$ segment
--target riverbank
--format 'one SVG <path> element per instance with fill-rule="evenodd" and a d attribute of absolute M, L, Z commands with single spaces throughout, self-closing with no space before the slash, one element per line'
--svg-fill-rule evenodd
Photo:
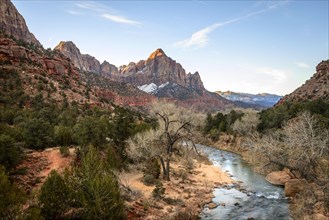
<path fill-rule="evenodd" d="M 133 170 L 128 173 L 121 173 L 119 176 L 122 184 L 131 189 L 130 200 L 126 202 L 128 210 L 128 219 L 145 219 L 149 220 L 154 219 L 188 219 L 196 219 L 206 204 L 211 208 L 215 208 L 217 206 L 211 203 L 213 196 L 213 189 L 222 186 L 232 183 L 233 181 L 228 175 L 207 161 L 195 160 L 193 162 L 193 169 L 187 171 L 181 160 L 177 160 L 172 163 L 171 181 L 161 181 L 165 190 L 163 198 L 157 199 L 153 199 L 152 192 L 155 186 L 147 186 L 143 184 L 142 179 L 143 175 L 141 171 Z"/>
<path fill-rule="evenodd" d="M 290 213 L 295 219 L 308 220 L 314 219 L 319 220 L 329 220 L 328 205 L 328 198 L 324 191 L 328 185 L 321 186 L 311 181 L 307 181 L 303 179 L 294 179 L 294 177 L 290 177 L 292 181 L 297 181 L 300 183 L 306 183 L 299 187 L 294 187 L 296 184 L 296 182 L 291 182 L 294 184 L 289 184 L 288 190 L 285 186 L 285 194 L 289 196 L 291 191 L 296 191 L 293 196 L 288 199 L 289 203 L 289 207 Z M 241 137 L 235 137 L 232 135 L 224 135 L 216 142 L 211 142 L 206 144 L 218 149 L 234 153 L 240 155 L 247 163 L 251 164 L 251 168 L 257 173 L 262 174 L 264 177 L 276 171 L 275 173 L 279 172 L 284 173 L 283 171 L 279 170 L 275 170 L 264 169 L 264 165 L 259 163 L 259 160 L 251 154 L 246 149 L 241 146 Z M 286 185 L 284 184 L 278 184 L 281 185 Z"/>

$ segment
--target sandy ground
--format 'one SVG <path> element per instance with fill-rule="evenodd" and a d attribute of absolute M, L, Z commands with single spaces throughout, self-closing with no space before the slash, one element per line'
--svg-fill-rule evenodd
<path fill-rule="evenodd" d="M 59 148 L 49 148 L 42 152 L 45 154 L 43 154 L 47 159 L 49 161 L 49 165 L 45 169 L 40 172 L 38 176 L 43 178 L 48 176 L 51 171 L 54 170 L 61 172 L 66 168 L 70 166 L 70 164 L 73 160 L 74 156 L 74 148 L 70 148 L 70 156 L 66 157 L 63 157 L 60 153 L 60 152 Z"/>
<path fill-rule="evenodd" d="M 165 189 L 165 193 L 164 198 L 168 198 L 175 202 L 166 202 L 165 199 L 154 199 L 152 196 L 152 191 L 156 186 L 147 186 L 142 183 L 143 172 L 136 171 L 120 174 L 121 183 L 130 188 L 134 192 L 131 201 L 127 202 L 129 212 L 128 219 L 168 219 L 172 218 L 180 212 L 186 212 L 190 214 L 197 215 L 200 213 L 205 204 L 210 204 L 213 196 L 213 189 L 232 182 L 225 172 L 220 171 L 217 167 L 197 161 L 195 161 L 193 169 L 187 172 L 187 175 L 183 176 L 180 173 L 187 170 L 178 162 L 173 162 L 172 165 L 171 181 L 167 181 L 161 180 Z"/>
<path fill-rule="evenodd" d="M 156 219 L 171 219 L 178 213 L 187 213 L 190 215 L 198 215 L 206 204 L 212 205 L 213 189 L 232 182 L 228 175 L 209 163 L 194 160 L 192 169 L 187 170 L 181 161 L 177 160 L 171 163 L 171 181 L 165 181 L 161 179 L 165 192 L 163 198 L 157 199 L 153 199 L 152 192 L 155 186 L 147 186 L 142 182 L 143 174 L 141 171 L 133 170 L 129 172 L 120 173 L 119 178 L 122 185 L 131 190 L 126 196 L 127 200 L 126 204 L 128 212 L 128 219 L 143 219 L 147 220 Z M 38 189 L 52 170 L 56 170 L 61 173 L 65 168 L 70 167 L 75 156 L 74 149 L 70 149 L 70 156 L 64 158 L 60 153 L 59 148 L 50 148 L 40 152 L 32 152 L 28 154 L 26 159 L 20 166 L 29 171 L 24 175 L 20 175 L 17 179 L 21 186 L 28 191 Z"/>
<path fill-rule="evenodd" d="M 19 186 L 21 186 L 27 192 L 31 192 L 32 190 L 40 188 L 44 181 L 51 171 L 51 170 L 55 170 L 61 173 L 66 167 L 70 167 L 71 163 L 75 156 L 73 147 L 70 150 L 70 156 L 64 158 L 60 153 L 59 148 L 49 148 L 43 151 L 33 151 L 26 154 L 26 158 L 22 162 L 17 168 L 18 169 L 24 170 L 25 173 L 14 177 Z"/>

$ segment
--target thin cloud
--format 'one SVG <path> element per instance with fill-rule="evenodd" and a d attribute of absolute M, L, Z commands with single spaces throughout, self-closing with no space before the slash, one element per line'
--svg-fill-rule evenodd
<path fill-rule="evenodd" d="M 104 12 L 108 10 L 108 8 L 101 4 L 94 2 L 81 2 L 83 3 L 78 3 L 75 5 L 79 8 L 89 10 L 100 12 Z"/>
<path fill-rule="evenodd" d="M 110 20 L 114 22 L 126 24 L 137 25 L 135 24 L 140 24 L 140 22 L 133 20 L 128 19 L 122 16 L 114 15 L 113 15 L 106 13 L 107 14 L 103 14 L 102 17 L 106 19 Z"/>
<path fill-rule="evenodd" d="M 82 15 L 83 13 L 76 11 L 72 10 L 68 10 L 67 13 L 74 15 Z"/>
<path fill-rule="evenodd" d="M 192 34 L 192 35 L 190 38 L 180 41 L 174 43 L 174 46 L 177 47 L 188 47 L 192 46 L 203 47 L 208 44 L 209 40 L 209 39 L 208 35 L 221 25 L 219 24 L 213 24 Z"/>
<path fill-rule="evenodd" d="M 89 2 L 83 2 L 75 4 L 78 8 L 89 11 L 91 15 L 98 16 L 110 21 L 118 23 L 132 25 L 137 25 L 142 23 L 138 21 L 126 18 L 125 16 L 120 15 L 120 12 L 114 9 L 108 7 L 102 4 L 95 2 L 91 1 Z M 76 11 L 72 11 L 68 13 L 74 14 L 71 12 L 75 12 Z"/>
<path fill-rule="evenodd" d="M 303 68 L 310 68 L 310 65 L 307 64 L 303 62 L 296 62 L 295 64 L 300 67 Z"/>
<path fill-rule="evenodd" d="M 201 48 L 205 46 L 209 43 L 210 39 L 209 40 L 209 35 L 218 28 L 226 25 L 241 21 L 249 18 L 266 12 L 270 10 L 275 9 L 282 5 L 287 3 L 287 1 L 277 3 L 268 5 L 265 9 L 260 10 L 252 12 L 243 16 L 239 17 L 220 23 L 215 23 L 200 30 L 192 34 L 191 37 L 174 43 L 174 47 L 186 48 L 191 47 L 193 46 L 197 48 Z"/>
<path fill-rule="evenodd" d="M 264 92 L 274 93 L 280 89 L 282 89 L 288 86 L 289 87 L 291 76 L 291 72 L 287 70 L 277 68 L 268 66 L 257 66 L 247 63 L 237 65 L 234 71 L 236 75 L 236 83 L 231 85 L 234 86 L 238 85 L 240 91 L 245 91 L 253 93 L 256 93 L 261 91 Z"/>
<path fill-rule="evenodd" d="M 245 71 L 245 72 L 249 72 L 250 74 L 255 75 L 259 77 L 262 76 L 266 76 L 270 83 L 275 83 L 273 84 L 280 83 L 286 79 L 289 74 L 287 71 L 282 70 L 269 67 L 257 67 L 247 64 L 242 64 L 240 65 L 239 65 L 241 69 Z"/>

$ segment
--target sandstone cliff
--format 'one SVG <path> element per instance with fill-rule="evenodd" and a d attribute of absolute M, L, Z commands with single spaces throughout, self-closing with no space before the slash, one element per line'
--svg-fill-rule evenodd
<path fill-rule="evenodd" d="M 167 83 L 175 83 L 182 86 L 187 87 L 187 76 L 185 71 L 181 65 L 166 55 L 162 49 L 158 49 L 150 55 L 146 61 L 142 60 L 137 63 L 130 62 L 127 66 L 121 68 L 121 73 L 125 82 L 131 83 L 137 86 L 141 86 L 147 84 L 153 83 L 158 86 Z"/>
<path fill-rule="evenodd" d="M 205 111 L 215 111 L 236 106 L 233 102 L 225 99 L 219 95 L 210 92 L 205 89 L 199 73 L 197 71 L 193 74 L 189 73 L 187 75 L 182 65 L 166 55 L 162 49 L 157 49 L 145 60 L 141 60 L 136 63 L 131 61 L 128 65 L 121 66 L 118 68 L 105 60 L 101 66 L 93 56 L 81 54 L 79 49 L 75 46 L 73 42 L 61 42 L 55 49 L 62 52 L 67 57 L 71 59 L 75 66 L 84 71 L 95 73 L 106 77 L 118 82 L 129 83 L 150 94 L 154 95 L 159 98 L 179 103 L 179 104 Z"/>
<path fill-rule="evenodd" d="M 298 88 L 293 92 L 285 96 L 281 99 L 279 103 L 281 103 L 287 101 L 295 101 L 297 102 L 307 100 L 313 100 L 321 98 L 327 100 L 329 100 L 329 60 L 326 60 L 319 63 L 316 68 L 316 73 L 308 80 L 301 86 Z"/>
<path fill-rule="evenodd" d="M 10 0 L 1 0 L 0 9 L 0 32 L 1 32 L 18 40 L 22 40 L 28 43 L 31 43 L 41 47 L 41 44 L 29 30 L 23 17 L 17 10 Z"/>
<path fill-rule="evenodd" d="M 101 106 L 105 108 L 111 108 L 111 103 L 123 106 L 145 106 L 157 98 L 138 89 L 134 86 L 123 83 L 115 82 L 98 74 L 81 72 L 72 62 L 72 61 L 57 50 L 39 50 L 35 51 L 23 46 L 20 46 L 12 39 L 0 34 L 0 85 L 11 84 L 8 80 L 11 79 L 15 82 L 20 82 L 21 89 L 15 88 L 18 92 L 12 92 L 4 87 L 0 87 L 0 105 L 6 104 L 6 97 L 19 94 L 23 96 L 15 99 L 23 105 L 29 105 L 30 100 L 37 95 L 42 95 L 44 100 L 59 102 L 67 101 L 70 102 L 76 102 L 81 105 L 88 104 L 92 106 Z M 29 100 L 23 97 L 30 97 Z"/>
<path fill-rule="evenodd" d="M 195 74 L 188 73 L 187 76 L 186 87 L 195 91 L 199 93 L 202 93 L 205 89 L 202 81 L 200 76 L 198 72 L 193 73 Z"/>
<path fill-rule="evenodd" d="M 100 69 L 100 62 L 95 58 L 89 55 L 81 54 L 81 53 L 77 46 L 71 41 L 62 41 L 53 49 L 61 51 L 66 57 L 70 58 L 74 65 L 78 68 L 83 71 L 98 73 L 99 73 Z"/>

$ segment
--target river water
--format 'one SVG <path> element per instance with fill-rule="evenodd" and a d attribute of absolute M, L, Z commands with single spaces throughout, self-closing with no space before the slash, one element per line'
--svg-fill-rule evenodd
<path fill-rule="evenodd" d="M 234 184 L 225 186 L 214 190 L 214 197 L 212 202 L 218 205 L 218 207 L 214 209 L 208 209 L 206 206 L 200 216 L 200 220 L 224 220 L 228 219 L 237 220 L 260 219 L 269 220 L 287 220 L 293 219 L 289 216 L 288 201 L 284 196 L 284 189 L 281 187 L 275 186 L 267 182 L 264 177 L 254 172 L 250 166 L 239 155 L 229 152 L 208 147 L 200 145 L 198 145 L 198 149 L 206 154 L 214 165 L 219 167 L 223 171 L 228 173 L 232 179 L 239 181 L 240 184 Z"/>

